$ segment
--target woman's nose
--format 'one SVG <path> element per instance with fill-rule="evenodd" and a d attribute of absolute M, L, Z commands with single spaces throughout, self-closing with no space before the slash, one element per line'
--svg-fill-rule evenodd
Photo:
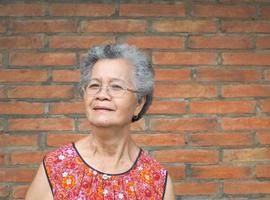
<path fill-rule="evenodd" d="M 97 92 L 96 97 L 96 98 L 101 99 L 107 99 L 105 98 L 110 99 L 111 97 L 109 93 L 107 85 L 106 87 L 101 87 L 99 91 Z"/>

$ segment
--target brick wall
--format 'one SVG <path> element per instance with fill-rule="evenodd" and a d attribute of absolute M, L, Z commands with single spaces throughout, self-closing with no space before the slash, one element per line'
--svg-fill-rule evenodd
<path fill-rule="evenodd" d="M 87 49 L 93 45 L 118 42 L 126 42 L 142 48 L 151 56 L 156 72 L 155 100 L 148 114 L 132 127 L 134 138 L 140 145 L 151 152 L 154 157 L 166 166 L 173 178 L 178 199 L 258 199 L 263 200 L 270 199 L 270 28 L 270 2 L 266 0 L 204 0 L 198 1 L 151 1 L 157 3 L 118 3 L 107 1 L 103 3 L 78 3 L 74 4 L 64 1 L 60 3 L 40 1 L 34 1 L 26 3 L 3 1 L 0 7 L 0 182 L 0 199 L 22 199 L 39 163 L 45 153 L 61 145 L 78 139 L 88 133 L 91 128 L 85 119 L 83 106 L 77 90 L 79 75 L 78 67 Z"/>

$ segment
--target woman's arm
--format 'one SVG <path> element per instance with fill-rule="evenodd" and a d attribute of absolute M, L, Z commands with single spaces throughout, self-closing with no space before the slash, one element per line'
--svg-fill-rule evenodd
<path fill-rule="evenodd" d="M 168 174 L 166 188 L 164 198 L 164 200 L 175 200 L 175 196 L 174 192 L 173 185 L 172 181 L 169 175 Z"/>
<path fill-rule="evenodd" d="M 26 195 L 25 200 L 53 200 L 53 198 L 50 186 L 48 182 L 48 181 L 43 164 L 41 164 L 34 179 L 29 188 Z"/>

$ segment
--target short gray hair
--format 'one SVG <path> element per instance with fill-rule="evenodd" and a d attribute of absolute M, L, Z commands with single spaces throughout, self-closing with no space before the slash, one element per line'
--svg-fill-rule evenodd
<path fill-rule="evenodd" d="M 137 116 L 133 116 L 132 122 L 139 120 L 145 114 L 152 102 L 154 85 L 154 71 L 152 66 L 150 60 L 147 55 L 134 46 L 126 44 L 110 44 L 97 46 L 92 47 L 88 52 L 86 57 L 83 63 L 80 68 L 81 73 L 80 84 L 80 90 L 83 95 L 83 88 L 85 88 L 89 82 L 91 75 L 92 69 L 94 65 L 98 60 L 105 59 L 114 59 L 121 58 L 125 59 L 131 63 L 134 68 L 133 75 L 132 79 L 137 91 L 140 92 L 135 94 L 139 103 L 143 97 L 146 97 L 146 101 L 141 111 Z"/>

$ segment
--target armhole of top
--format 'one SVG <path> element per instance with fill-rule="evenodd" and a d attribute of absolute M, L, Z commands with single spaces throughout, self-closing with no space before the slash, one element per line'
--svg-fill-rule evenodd
<path fill-rule="evenodd" d="M 162 200 L 164 200 L 165 195 L 166 191 L 167 183 L 168 175 L 168 171 L 166 171 L 166 174 L 164 184 L 164 188 L 162 198 Z"/>
<path fill-rule="evenodd" d="M 53 189 L 52 184 L 48 175 L 48 173 L 46 167 L 45 160 L 45 156 L 43 159 L 43 166 L 47 179 L 50 186 L 51 192 L 52 192 L 52 196 L 54 196 L 53 191 Z"/>

